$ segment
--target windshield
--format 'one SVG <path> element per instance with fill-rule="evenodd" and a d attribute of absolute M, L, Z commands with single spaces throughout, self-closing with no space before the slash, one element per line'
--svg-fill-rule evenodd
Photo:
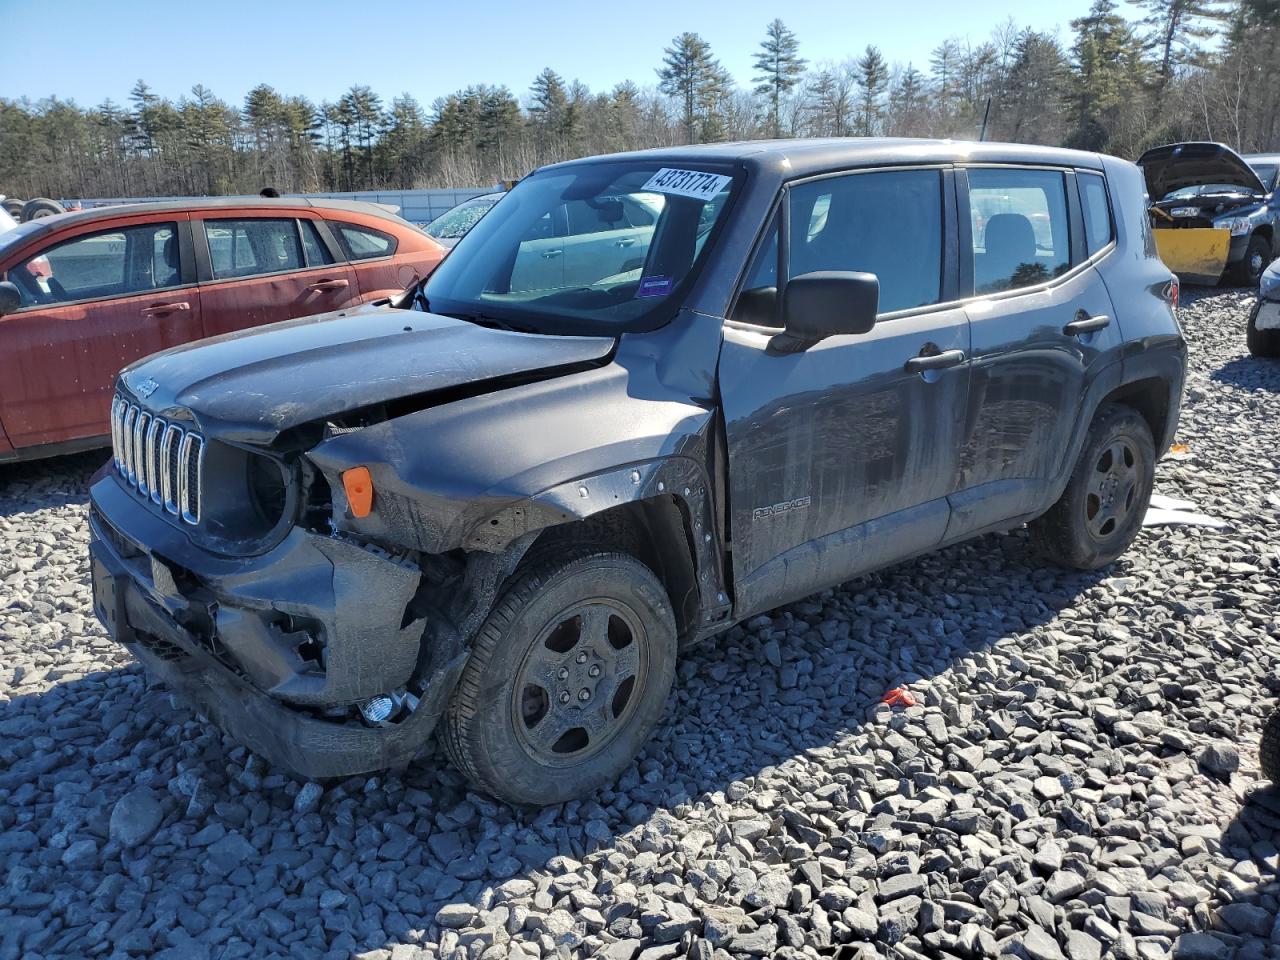
<path fill-rule="evenodd" d="M 1183 199 L 1211 195 L 1252 195 L 1256 192 L 1240 184 L 1216 183 L 1187 186 L 1166 194 L 1164 200 Z"/>
<path fill-rule="evenodd" d="M 446 259 L 425 284 L 424 293 L 429 310 L 483 322 L 489 320 L 523 329 L 551 332 L 611 333 L 664 323 L 704 259 L 734 188 L 735 176 L 731 168 L 679 169 L 653 161 L 601 161 L 548 170 L 524 179 L 459 242 L 460 250 Z"/>
<path fill-rule="evenodd" d="M 1256 163 L 1250 165 L 1268 191 L 1275 189 L 1277 174 L 1280 170 L 1280 164 L 1272 163 Z"/>
<path fill-rule="evenodd" d="M 452 208 L 427 226 L 426 231 L 430 236 L 440 239 L 458 239 L 465 235 L 500 198 L 500 194 L 472 198 Z"/>

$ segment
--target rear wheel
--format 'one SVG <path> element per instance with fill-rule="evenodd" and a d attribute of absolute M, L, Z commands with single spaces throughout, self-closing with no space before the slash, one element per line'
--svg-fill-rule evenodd
<path fill-rule="evenodd" d="M 1280 329 L 1258 329 L 1258 322 L 1264 301 L 1259 299 L 1249 317 L 1246 330 L 1246 343 L 1248 351 L 1252 356 L 1262 358 L 1275 358 L 1280 357 Z"/>
<path fill-rule="evenodd" d="M 1254 287 L 1258 285 L 1263 272 L 1270 262 L 1271 246 L 1270 240 L 1264 236 L 1252 235 L 1250 239 L 1243 259 L 1231 268 L 1231 278 L 1237 285 Z"/>
<path fill-rule="evenodd" d="M 1280 784 L 1280 709 L 1275 709 L 1269 716 L 1264 726 L 1260 743 L 1260 765 L 1264 777 L 1276 784 Z"/>
<path fill-rule="evenodd" d="M 1097 569 L 1111 563 L 1127 549 L 1139 531 L 1152 492 L 1155 460 L 1154 444 L 1147 422 L 1132 408 L 1118 404 L 1106 404 L 1096 414 L 1083 448 L 1063 495 L 1048 512 L 1028 525 L 1034 544 L 1049 559 L 1064 566 L 1085 570 Z"/>
<path fill-rule="evenodd" d="M 481 628 L 447 714 L 444 741 L 453 763 L 482 789 L 513 804 L 548 805 L 580 797 L 619 775 L 633 759 L 661 716 L 674 677 L 676 628 L 668 597 L 651 569 L 625 554 L 586 549 L 572 556 L 541 556 L 515 575 Z"/>
<path fill-rule="evenodd" d="M 38 198 L 27 201 L 22 207 L 22 218 L 24 222 L 48 216 L 64 213 L 65 209 L 56 201 L 46 198 Z"/>

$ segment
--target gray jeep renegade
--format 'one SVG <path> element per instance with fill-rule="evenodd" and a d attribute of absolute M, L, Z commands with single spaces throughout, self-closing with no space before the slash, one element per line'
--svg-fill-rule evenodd
<path fill-rule="evenodd" d="M 149 668 L 251 749 L 303 776 L 324 778 L 404 766 L 439 725 L 451 760 L 481 789 L 516 803 L 547 804 L 582 795 L 622 772 L 663 713 L 680 650 L 750 616 L 928 550 L 1025 523 L 1048 561 L 1086 570 L 1109 564 L 1133 542 L 1149 499 L 1155 462 L 1175 432 L 1187 353 L 1174 313 L 1177 283 L 1155 254 L 1140 169 L 1108 156 L 1027 146 L 903 140 L 811 140 L 713 145 L 594 158 L 541 168 L 505 195 L 432 275 L 395 301 L 270 326 L 169 350 L 123 370 L 112 412 L 114 456 L 92 483 L 92 571 L 98 617 Z"/>

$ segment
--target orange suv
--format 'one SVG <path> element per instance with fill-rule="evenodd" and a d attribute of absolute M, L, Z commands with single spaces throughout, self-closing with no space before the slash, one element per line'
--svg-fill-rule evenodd
<path fill-rule="evenodd" d="M 138 358 L 186 342 L 289 319 L 343 309 L 398 293 L 433 270 L 447 250 L 418 228 L 374 204 L 343 200 L 242 198 L 151 203 L 100 208 L 32 220 L 0 235 L 0 461 L 48 456 L 107 443 L 112 385 L 117 371 Z"/>

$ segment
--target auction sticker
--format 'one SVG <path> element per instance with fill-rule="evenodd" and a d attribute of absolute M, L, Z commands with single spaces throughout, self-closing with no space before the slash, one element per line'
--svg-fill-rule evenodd
<path fill-rule="evenodd" d="M 705 172 L 672 168 L 660 168 L 641 188 L 641 192 L 653 192 L 683 196 L 708 201 L 712 199 L 732 181 L 732 176 L 714 174 Z"/>

